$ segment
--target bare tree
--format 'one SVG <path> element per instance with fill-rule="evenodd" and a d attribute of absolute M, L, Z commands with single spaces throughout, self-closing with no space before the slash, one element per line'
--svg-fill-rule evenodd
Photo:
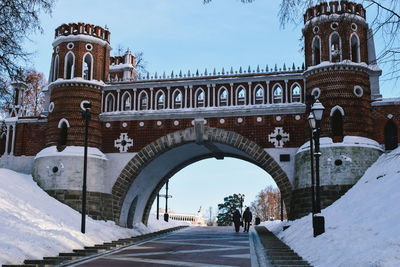
<path fill-rule="evenodd" d="M 276 220 L 280 218 L 281 214 L 280 215 L 281 207 L 281 197 L 279 189 L 271 186 L 268 186 L 260 192 L 257 196 L 255 201 L 251 203 L 251 206 L 255 217 L 260 217 L 261 221 Z M 284 220 L 287 216 L 284 210 Z"/>
<path fill-rule="evenodd" d="M 139 75 L 139 72 L 142 77 L 146 75 L 147 75 L 148 72 L 146 68 L 147 63 L 148 62 L 144 60 L 144 53 L 140 51 L 137 52 L 135 52 L 134 55 L 136 59 L 136 69 Z"/>
<path fill-rule="evenodd" d="M 400 59 L 400 42 L 399 38 L 400 30 L 400 1 L 396 0 L 381 0 L 377 1 L 373 0 L 363 0 L 362 3 L 370 16 L 369 23 L 374 36 L 378 35 L 385 45 L 377 54 L 377 62 L 383 66 L 387 65 L 391 71 L 384 76 L 385 79 L 393 79 L 398 80 L 400 77 L 400 65 L 398 64 Z M 284 27 L 288 24 L 298 24 L 303 22 L 303 15 L 306 9 L 317 4 L 326 1 L 320 0 L 281 0 L 279 15 L 281 26 Z"/>
<path fill-rule="evenodd" d="M 24 64 L 29 59 L 30 53 L 24 49 L 24 42 L 32 32 L 42 32 L 39 19 L 39 15 L 41 12 L 50 13 L 54 3 L 54 0 L 2 0 L 0 3 L 0 75 L 0 105 L 4 106 L 10 98 L 9 81 L 10 78 L 15 78 L 20 65 Z"/>
<path fill-rule="evenodd" d="M 146 75 L 147 75 L 148 72 L 146 68 L 147 63 L 148 62 L 144 60 L 144 54 L 142 51 L 138 51 L 134 53 L 134 54 L 136 66 L 136 70 L 138 75 L 140 74 L 142 77 Z M 115 51 L 116 51 L 115 56 L 123 56 L 124 51 L 128 51 L 120 44 L 118 44 L 118 45 Z"/>
<path fill-rule="evenodd" d="M 44 77 L 44 74 L 36 71 L 37 70 L 27 70 L 26 75 L 25 81 L 27 85 L 27 88 L 25 92 L 24 103 L 25 111 L 27 116 L 38 116 L 44 109 L 43 105 L 45 100 L 45 97 L 42 91 L 47 85 L 47 83 Z"/>

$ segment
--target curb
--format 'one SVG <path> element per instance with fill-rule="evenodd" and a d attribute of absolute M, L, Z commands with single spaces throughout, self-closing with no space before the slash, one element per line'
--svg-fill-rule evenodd
<path fill-rule="evenodd" d="M 122 248 L 130 246 L 139 242 L 145 241 L 164 234 L 182 229 L 189 226 L 179 226 L 171 228 L 162 230 L 155 232 L 132 237 L 119 239 L 115 241 L 110 242 L 106 242 L 102 244 L 97 244 L 93 246 L 86 246 L 82 249 L 75 249 L 71 252 L 63 253 L 59 253 L 59 256 L 49 257 L 45 257 L 41 260 L 32 260 L 28 259 L 24 261 L 24 264 L 16 264 L 18 265 L 8 264 L 2 265 L 2 267 L 45 267 L 56 266 L 60 267 L 78 263 L 92 258 L 98 257 L 99 255 L 111 253 Z"/>

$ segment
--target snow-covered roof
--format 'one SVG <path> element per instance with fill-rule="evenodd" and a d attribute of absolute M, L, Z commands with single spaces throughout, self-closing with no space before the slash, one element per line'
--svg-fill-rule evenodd
<path fill-rule="evenodd" d="M 108 42 L 99 38 L 90 35 L 78 34 L 78 35 L 58 36 L 53 42 L 52 44 L 54 48 L 55 47 L 61 43 L 66 42 L 73 42 L 82 41 L 82 42 L 98 44 L 104 47 L 107 47 L 110 51 L 112 48 Z"/>
<path fill-rule="evenodd" d="M 396 98 L 393 98 L 379 99 L 376 101 L 371 103 L 372 106 L 387 106 L 396 105 L 400 105 L 400 97 Z"/>
<path fill-rule="evenodd" d="M 53 146 L 45 148 L 38 153 L 35 158 L 36 159 L 44 157 L 61 156 L 79 156 L 83 157 L 84 153 L 84 147 L 82 146 L 67 146 L 63 151 L 59 152 L 58 151 L 56 147 L 57 146 Z M 96 158 L 100 159 L 107 160 L 106 156 L 97 148 L 92 147 L 88 147 L 88 158 Z"/>
<path fill-rule="evenodd" d="M 379 143 L 374 140 L 365 137 L 353 136 L 344 136 L 343 141 L 334 143 L 331 137 L 324 137 L 320 138 L 320 148 L 337 147 L 365 147 L 374 148 L 378 150 L 383 151 L 382 147 L 379 144 Z M 310 144 L 308 140 L 307 142 L 300 147 L 297 151 L 296 153 L 299 153 L 310 149 Z"/>

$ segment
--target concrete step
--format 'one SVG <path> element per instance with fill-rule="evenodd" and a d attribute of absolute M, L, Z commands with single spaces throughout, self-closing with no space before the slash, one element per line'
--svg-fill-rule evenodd
<path fill-rule="evenodd" d="M 41 260 L 25 260 L 24 264 L 16 265 L 2 265 L 2 267 L 48 267 L 56 265 L 65 262 L 92 255 L 110 250 L 116 249 L 125 246 L 133 244 L 139 241 L 184 228 L 188 226 L 179 226 L 181 227 L 176 227 L 166 230 L 164 230 L 148 234 L 145 234 L 128 238 L 124 238 L 114 241 L 110 242 L 106 242 L 102 244 L 97 244 L 93 246 L 87 246 L 82 249 L 74 249 L 73 252 L 59 253 L 59 256 L 51 257 L 45 257 Z"/>
<path fill-rule="evenodd" d="M 288 266 L 286 267 L 301 266 L 305 266 L 309 267 L 310 266 L 308 262 L 304 260 L 288 246 L 269 231 L 269 230 L 262 226 L 256 226 L 255 228 L 259 236 L 261 242 L 264 248 L 268 258 L 270 259 L 272 264 L 277 267 L 281 267 Z"/>
<path fill-rule="evenodd" d="M 309 263 L 303 260 L 277 260 L 273 259 L 272 262 L 275 265 L 288 265 L 295 266 L 302 265 L 306 265 Z"/>

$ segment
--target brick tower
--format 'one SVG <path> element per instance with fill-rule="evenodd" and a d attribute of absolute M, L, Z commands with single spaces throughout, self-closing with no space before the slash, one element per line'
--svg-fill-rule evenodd
<path fill-rule="evenodd" d="M 88 191 L 103 192 L 102 188 L 105 164 L 107 159 L 101 151 L 102 136 L 99 115 L 101 111 L 101 102 L 104 83 L 109 76 L 110 56 L 110 32 L 102 27 L 81 23 L 63 24 L 55 30 L 55 39 L 53 43 L 53 52 L 47 96 L 48 106 L 48 127 L 46 133 L 46 148 L 37 154 L 34 164 L 34 176 L 36 181 L 49 193 L 62 200 L 69 198 L 77 200 L 71 202 L 63 201 L 79 210 L 80 202 L 78 198 L 82 185 L 84 130 L 84 121 L 82 117 L 82 105 L 83 101 L 91 102 L 88 143 L 89 150 L 88 157 Z M 92 201 L 100 201 L 98 196 Z M 94 218 L 98 214 L 91 214 Z"/>
<path fill-rule="evenodd" d="M 321 124 L 321 150 L 322 154 L 320 167 L 321 175 L 321 201 L 322 207 L 328 206 L 350 188 L 361 177 L 364 172 L 376 159 L 381 151 L 380 146 L 373 139 L 373 121 L 371 109 L 371 100 L 379 97 L 379 78 L 381 71 L 376 64 L 373 40 L 367 23 L 365 10 L 361 4 L 344 1 L 333 1 L 329 4 L 325 2 L 308 9 L 304 15 L 304 24 L 303 33 L 305 41 L 305 57 L 306 69 L 304 73 L 306 81 L 306 95 L 312 95 L 324 105 L 325 109 Z M 293 213 L 296 217 L 306 214 L 310 209 L 309 191 L 311 183 L 309 161 L 310 163 L 309 144 L 305 143 L 299 150 L 296 156 L 296 169 L 294 197 L 295 203 Z"/>

